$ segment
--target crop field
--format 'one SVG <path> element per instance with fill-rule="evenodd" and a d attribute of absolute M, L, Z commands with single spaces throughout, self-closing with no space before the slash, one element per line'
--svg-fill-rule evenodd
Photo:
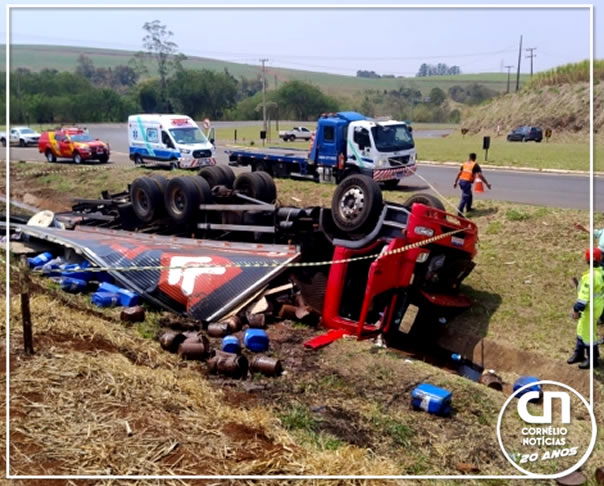
<path fill-rule="evenodd" d="M 466 74 L 454 76 L 437 76 L 422 78 L 399 78 L 373 79 L 275 67 L 269 66 L 267 73 L 269 88 L 273 88 L 275 76 L 279 83 L 295 79 L 309 82 L 318 86 L 326 92 L 335 95 L 341 94 L 350 95 L 357 92 L 369 89 L 383 90 L 397 89 L 401 86 L 416 88 L 427 94 L 433 87 L 439 87 L 445 90 L 454 85 L 465 85 L 478 82 L 500 92 L 506 89 L 507 75 L 502 73 Z M 127 64 L 133 55 L 133 51 L 79 47 L 36 45 L 13 45 L 11 53 L 11 69 L 24 68 L 36 71 L 46 68 L 69 71 L 75 71 L 78 55 L 83 54 L 91 58 L 96 67 L 112 67 L 122 64 Z M 256 78 L 260 73 L 260 66 L 235 63 L 213 59 L 190 56 L 183 64 L 186 69 L 206 69 L 222 71 L 226 68 L 236 77 Z M 0 49 L 0 63 L 5 64 L 5 49 Z M 527 78 L 527 74 L 521 76 L 523 83 Z M 149 68 L 153 75 L 153 67 L 150 63 Z"/>

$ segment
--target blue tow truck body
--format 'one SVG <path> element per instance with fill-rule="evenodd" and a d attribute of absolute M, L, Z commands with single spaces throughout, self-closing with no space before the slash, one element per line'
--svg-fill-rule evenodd
<path fill-rule="evenodd" d="M 361 173 L 387 185 L 396 185 L 400 179 L 413 174 L 416 167 L 416 152 L 410 129 L 405 123 L 391 120 L 385 121 L 372 120 L 357 112 L 341 112 L 325 114 L 319 118 L 316 133 L 309 152 L 303 150 L 274 148 L 264 149 L 246 149 L 228 150 L 230 165 L 241 166 L 249 165 L 252 169 L 265 171 L 276 177 L 298 177 L 319 180 L 321 172 L 324 179 L 329 179 L 333 176 L 338 183 L 349 174 Z"/>

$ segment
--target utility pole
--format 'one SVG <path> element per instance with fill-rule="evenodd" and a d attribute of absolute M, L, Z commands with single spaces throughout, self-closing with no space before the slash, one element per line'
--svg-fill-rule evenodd
<path fill-rule="evenodd" d="M 509 93 L 510 91 L 510 70 L 515 66 L 511 65 L 507 65 L 503 67 L 507 69 L 507 88 L 506 93 Z"/>
<path fill-rule="evenodd" d="M 269 59 L 259 59 L 262 64 L 262 93 L 263 115 L 263 128 L 265 132 L 267 132 L 267 128 L 266 105 L 266 82 L 265 63 Z"/>
<path fill-rule="evenodd" d="M 530 54 L 525 57 L 530 58 L 531 62 L 530 66 L 531 66 L 530 70 L 531 78 L 533 75 L 533 58 L 537 55 L 532 52 L 536 50 L 536 48 L 526 48 L 525 50 L 530 52 Z"/>
<path fill-rule="evenodd" d="M 520 67 L 521 63 L 522 43 L 522 38 L 523 36 L 521 34 L 520 38 L 519 51 L 517 68 L 516 87 L 516 92 L 519 91 L 519 85 Z"/>

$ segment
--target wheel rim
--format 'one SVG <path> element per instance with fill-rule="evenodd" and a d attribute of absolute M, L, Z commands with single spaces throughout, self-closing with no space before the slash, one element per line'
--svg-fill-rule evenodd
<path fill-rule="evenodd" d="M 52 162 L 53 157 L 51 152 L 49 150 L 46 155 L 47 156 L 47 160 L 50 162 Z"/>
<path fill-rule="evenodd" d="M 74 157 L 74 161 L 76 164 L 80 164 L 81 160 L 81 156 L 78 154 L 77 153 Z"/>
<path fill-rule="evenodd" d="M 339 207 L 340 214 L 346 221 L 355 221 L 362 213 L 365 206 L 365 197 L 361 188 L 357 186 L 352 186 L 345 192 L 340 200 Z"/>
<path fill-rule="evenodd" d="M 179 215 L 183 213 L 186 206 L 186 198 L 182 190 L 176 189 L 172 192 L 171 203 L 171 207 L 174 213 Z"/>
<path fill-rule="evenodd" d="M 136 200 L 140 208 L 141 207 L 146 212 L 148 212 L 150 207 L 150 202 L 145 192 L 141 190 L 138 190 L 135 195 L 136 196 Z"/>

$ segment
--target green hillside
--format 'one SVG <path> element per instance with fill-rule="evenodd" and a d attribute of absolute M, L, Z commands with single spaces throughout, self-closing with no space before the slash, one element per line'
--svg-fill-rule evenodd
<path fill-rule="evenodd" d="M 507 74 L 499 73 L 465 74 L 454 76 L 437 76 L 421 78 L 402 78 L 372 79 L 316 72 L 272 67 L 267 68 L 267 78 L 270 88 L 274 87 L 276 77 L 278 83 L 295 79 L 313 83 L 331 95 L 348 95 L 368 89 L 384 90 L 397 89 L 402 86 L 416 88 L 427 94 L 433 87 L 439 87 L 445 90 L 454 85 L 462 85 L 478 82 L 502 93 L 506 88 Z M 75 70 L 78 56 L 84 54 L 92 59 L 96 67 L 111 67 L 121 64 L 126 64 L 133 55 L 133 51 L 63 46 L 41 45 L 12 45 L 11 50 L 11 69 L 27 68 L 33 71 L 39 71 L 45 68 L 70 71 Z M 189 57 L 184 64 L 186 68 L 195 69 L 203 68 L 222 71 L 226 67 L 234 76 L 254 78 L 261 72 L 258 66 L 198 57 Z M 5 64 L 5 51 L 3 47 L 0 51 L 0 63 Z M 522 82 L 526 79 L 526 75 L 521 75 Z"/>

